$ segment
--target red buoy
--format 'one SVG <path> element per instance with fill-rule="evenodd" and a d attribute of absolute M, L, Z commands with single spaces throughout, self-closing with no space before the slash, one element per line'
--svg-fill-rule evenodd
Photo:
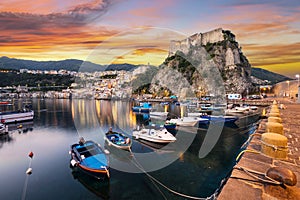
<path fill-rule="evenodd" d="M 28 155 L 31 159 L 32 158 L 34 154 L 33 154 L 32 150 Z"/>

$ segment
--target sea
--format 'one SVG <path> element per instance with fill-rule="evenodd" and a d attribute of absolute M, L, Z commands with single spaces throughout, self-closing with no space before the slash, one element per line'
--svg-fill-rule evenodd
<path fill-rule="evenodd" d="M 213 199 L 217 195 L 236 162 L 236 158 L 240 151 L 243 144 L 256 129 L 260 114 L 242 117 L 234 124 L 215 123 L 205 127 L 180 127 L 169 131 L 177 138 L 176 142 L 164 146 L 132 139 L 132 131 L 138 126 L 157 124 L 163 124 L 164 119 L 156 118 L 150 118 L 148 114 L 132 112 L 132 108 L 135 104 L 131 101 L 116 101 L 73 99 L 24 99 L 12 100 L 11 109 L 20 109 L 25 104 L 30 104 L 35 112 L 34 121 L 9 124 L 9 133 L 0 137 L 0 199 L 7 200 L 14 200 L 69 199 L 73 200 L 114 199 L 118 200 L 129 199 L 157 200 L 162 199 L 188 199 L 192 197 L 200 199 Z M 96 179 L 87 175 L 76 168 L 72 168 L 70 164 L 70 146 L 78 141 L 80 136 L 88 140 L 93 140 L 109 151 L 107 155 L 110 163 L 110 179 Z M 110 127 L 127 135 L 133 140 L 131 152 L 120 150 L 106 144 L 103 137 Z M 174 116 L 182 116 L 188 109 L 174 104 L 164 105 L 153 103 L 153 107 L 160 111 L 167 111 Z M 27 168 L 32 168 L 32 174 L 26 174 Z M 33 152 L 33 158 L 28 157 L 29 152 Z"/>

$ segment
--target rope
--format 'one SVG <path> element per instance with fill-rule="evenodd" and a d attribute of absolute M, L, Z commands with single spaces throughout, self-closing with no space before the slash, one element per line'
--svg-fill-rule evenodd
<path fill-rule="evenodd" d="M 240 166 L 237 166 L 233 168 L 236 169 L 244 171 L 245 173 L 253 178 L 254 178 L 264 183 L 266 183 L 278 185 L 282 185 L 282 183 L 271 178 L 264 173 L 263 173 L 253 170 L 248 169 Z M 253 174 L 257 174 L 262 176 L 269 180 L 266 180 L 260 177 Z"/>
<path fill-rule="evenodd" d="M 30 174 L 26 174 L 26 177 L 23 189 L 22 196 L 22 200 L 25 200 L 26 198 L 27 190 L 28 182 Z M 32 160 L 31 158 L 29 164 L 28 168 L 32 167 L 31 166 Z"/>
<path fill-rule="evenodd" d="M 287 151 L 288 149 L 288 147 L 286 146 L 278 146 L 269 144 L 261 140 L 261 143 L 272 148 L 276 151 Z"/>
<path fill-rule="evenodd" d="M 241 151 L 236 158 L 236 161 L 238 161 L 242 154 L 246 152 L 257 153 L 255 154 L 260 154 L 260 152 L 253 150 L 248 149 Z"/>
<path fill-rule="evenodd" d="M 191 199 L 202 200 L 206 200 L 211 198 L 206 198 L 196 197 L 180 193 L 168 187 L 152 176 L 144 170 L 141 164 L 139 164 L 139 163 L 131 150 L 130 148 L 130 153 L 131 153 L 133 158 L 135 162 L 132 162 L 134 165 L 147 175 L 150 179 L 154 181 L 161 186 L 170 192 L 179 196 Z M 165 196 L 164 197 L 165 199 Z"/>

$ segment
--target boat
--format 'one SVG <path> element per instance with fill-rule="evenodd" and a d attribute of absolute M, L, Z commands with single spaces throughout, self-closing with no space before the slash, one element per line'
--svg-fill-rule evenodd
<path fill-rule="evenodd" d="M 120 149 L 127 150 L 129 151 L 131 147 L 132 143 L 132 140 L 128 137 L 121 133 L 109 131 L 110 132 L 107 132 L 104 138 L 104 139 L 107 143 L 109 146 L 113 146 Z"/>
<path fill-rule="evenodd" d="M 21 110 L 15 111 L 10 111 L 0 112 L 0 122 L 3 123 L 14 123 L 22 121 L 26 121 L 33 120 L 34 115 L 34 111 L 30 109 L 27 107 L 26 107 Z"/>
<path fill-rule="evenodd" d="M 71 152 L 70 150 L 71 158 L 71 166 L 76 167 L 80 169 L 84 172 L 94 177 L 99 179 L 102 178 L 108 178 L 110 177 L 109 170 L 109 162 L 106 154 L 99 144 L 95 143 L 95 142 L 90 140 L 86 142 L 82 137 L 79 142 L 72 145 L 71 146 Z"/>
<path fill-rule="evenodd" d="M 233 116 L 225 116 L 219 115 L 221 116 L 213 115 L 202 115 L 201 118 L 208 119 L 210 123 L 211 122 L 219 122 L 230 123 L 234 123 L 238 118 L 239 117 Z"/>
<path fill-rule="evenodd" d="M 181 117 L 183 118 L 171 119 L 167 121 L 171 123 L 176 123 L 176 125 L 181 126 L 194 126 L 198 123 L 205 123 L 205 124 L 209 122 L 209 120 L 204 118 L 196 117 Z"/>
<path fill-rule="evenodd" d="M 164 123 L 164 127 L 167 129 L 175 129 L 176 127 L 176 123 L 173 123 L 168 120 Z"/>
<path fill-rule="evenodd" d="M 154 111 L 150 111 L 149 115 L 150 113 L 150 117 L 159 117 L 166 118 L 168 114 L 168 112 L 164 112 Z"/>
<path fill-rule="evenodd" d="M 152 107 L 151 103 L 149 103 L 143 102 L 145 103 L 140 103 L 140 105 L 138 106 L 133 106 L 132 109 L 133 112 L 138 112 L 149 113 Z"/>
<path fill-rule="evenodd" d="M 176 140 L 176 136 L 175 138 L 171 133 L 170 134 L 164 126 L 160 126 L 158 127 L 154 124 L 152 124 L 152 125 L 148 127 L 144 127 L 141 129 L 140 130 L 139 125 L 136 130 L 133 130 L 133 134 L 132 134 L 136 139 L 145 140 L 151 142 L 157 143 L 164 144 L 177 141 Z"/>

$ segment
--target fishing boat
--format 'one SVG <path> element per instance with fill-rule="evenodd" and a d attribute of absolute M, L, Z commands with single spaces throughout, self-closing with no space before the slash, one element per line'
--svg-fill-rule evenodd
<path fill-rule="evenodd" d="M 133 112 L 138 112 L 149 113 L 152 107 L 151 103 L 149 103 L 143 102 L 145 103 L 140 103 L 140 105 L 138 106 L 133 106 L 132 109 Z"/>
<path fill-rule="evenodd" d="M 71 158 L 71 166 L 76 167 L 80 169 L 84 172 L 96 178 L 103 178 L 107 177 L 108 178 L 110 177 L 109 170 L 109 162 L 107 158 L 107 156 L 105 152 L 101 147 L 101 146 L 93 141 L 89 140 L 90 141 L 85 141 L 82 137 L 79 142 L 75 144 L 71 145 L 71 152 L 70 150 Z"/>
<path fill-rule="evenodd" d="M 136 130 L 134 130 L 132 135 L 137 139 L 144 140 L 151 142 L 157 143 L 164 144 L 177 141 L 176 140 L 176 138 L 170 133 L 167 130 L 164 126 L 160 126 L 158 127 L 154 124 L 152 124 L 152 125 L 148 127 L 143 127 L 141 130 L 138 126 Z"/>
<path fill-rule="evenodd" d="M 174 123 L 176 123 L 176 125 L 181 126 L 194 126 L 198 123 L 208 123 L 209 121 L 208 119 L 197 117 L 181 117 L 183 118 L 171 119 L 167 122 Z"/>
<path fill-rule="evenodd" d="M 132 143 L 132 140 L 128 137 L 121 133 L 109 131 L 110 132 L 107 132 L 104 138 L 104 139 L 107 143 L 109 146 L 113 146 L 120 149 L 127 150 L 129 151 L 131 147 Z"/>
<path fill-rule="evenodd" d="M 14 123 L 22 121 L 26 121 L 33 120 L 34 115 L 34 111 L 30 109 L 27 107 L 26 107 L 21 110 L 15 111 L 6 111 L 0 112 L 0 122 L 3 123 Z"/>

